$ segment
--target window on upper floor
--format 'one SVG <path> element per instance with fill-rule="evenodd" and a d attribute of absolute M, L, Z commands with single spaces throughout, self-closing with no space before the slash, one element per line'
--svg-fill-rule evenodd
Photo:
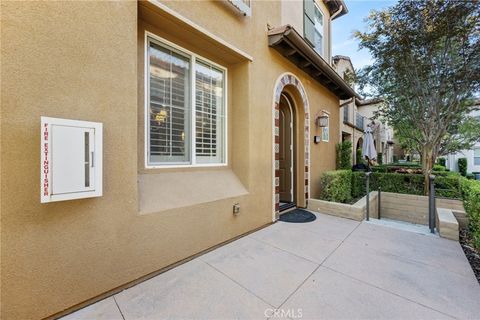
<path fill-rule="evenodd" d="M 225 69 L 212 63 L 201 57 L 152 36 L 147 36 L 147 51 L 146 68 L 147 72 L 146 119 L 145 117 L 147 167 L 179 165 L 215 164 L 224 164 L 226 144 L 225 117 L 226 102 L 225 89 Z"/>
<path fill-rule="evenodd" d="M 474 148 L 474 165 L 476 166 L 480 166 L 480 148 Z"/>
<path fill-rule="evenodd" d="M 304 37 L 319 54 L 323 57 L 324 55 L 324 43 L 325 39 L 324 34 L 324 16 L 319 6 L 315 2 L 314 0 L 304 0 Z"/>
<path fill-rule="evenodd" d="M 343 121 L 348 123 L 349 122 L 350 122 L 349 116 L 350 112 L 350 107 L 348 105 L 344 105 L 346 106 L 343 106 Z"/>
<path fill-rule="evenodd" d="M 323 15 L 317 4 L 315 4 L 315 19 L 314 24 L 315 28 L 314 41 L 314 49 L 322 56 L 324 56 L 324 31 L 323 33 L 324 28 Z"/>
<path fill-rule="evenodd" d="M 251 16 L 252 14 L 252 1 L 250 0 L 228 0 L 230 3 L 242 13 L 246 16 Z"/>

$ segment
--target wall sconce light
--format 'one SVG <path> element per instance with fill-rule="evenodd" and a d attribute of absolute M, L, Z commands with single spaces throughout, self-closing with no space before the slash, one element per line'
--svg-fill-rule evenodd
<path fill-rule="evenodd" d="M 317 126 L 322 128 L 323 127 L 328 127 L 328 125 L 329 117 L 325 115 L 321 116 L 318 116 L 316 120 L 316 122 Z"/>
<path fill-rule="evenodd" d="M 314 143 L 317 144 L 321 142 L 321 136 L 314 136 Z"/>

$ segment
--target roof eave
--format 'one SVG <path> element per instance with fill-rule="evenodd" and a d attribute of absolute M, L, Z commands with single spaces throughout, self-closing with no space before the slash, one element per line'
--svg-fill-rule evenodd
<path fill-rule="evenodd" d="M 269 46 L 276 50 L 285 57 L 333 93 L 340 99 L 344 100 L 357 96 L 356 92 L 352 89 L 324 59 L 309 45 L 304 38 L 300 36 L 296 30 L 290 24 L 270 30 L 268 33 Z"/>

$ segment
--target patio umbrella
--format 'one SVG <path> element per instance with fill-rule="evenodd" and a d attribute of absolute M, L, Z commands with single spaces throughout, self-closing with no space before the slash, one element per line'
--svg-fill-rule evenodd
<path fill-rule="evenodd" d="M 367 127 L 364 136 L 362 148 L 362 156 L 364 159 L 368 159 L 370 164 L 370 160 L 375 160 L 377 157 L 377 153 L 375 148 L 374 141 L 372 133 L 372 129 L 369 127 Z"/>

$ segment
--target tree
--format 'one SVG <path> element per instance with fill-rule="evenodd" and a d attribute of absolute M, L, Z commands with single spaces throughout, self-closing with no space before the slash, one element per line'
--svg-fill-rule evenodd
<path fill-rule="evenodd" d="M 425 179 L 425 193 L 428 192 L 428 179 L 437 155 L 465 146 L 469 140 L 461 137 L 466 115 L 474 109 L 475 93 L 479 91 L 480 59 L 480 43 L 479 4 L 477 0 L 469 1 L 443 0 L 402 0 L 396 5 L 381 11 L 372 11 L 367 19 L 368 28 L 366 32 L 357 31 L 355 35 L 360 41 L 360 47 L 368 49 L 374 58 L 374 63 L 359 72 L 360 86 L 365 87 L 366 83 L 374 94 L 383 97 L 387 102 L 380 112 L 410 146 L 416 146 L 421 156 L 423 172 Z"/>

